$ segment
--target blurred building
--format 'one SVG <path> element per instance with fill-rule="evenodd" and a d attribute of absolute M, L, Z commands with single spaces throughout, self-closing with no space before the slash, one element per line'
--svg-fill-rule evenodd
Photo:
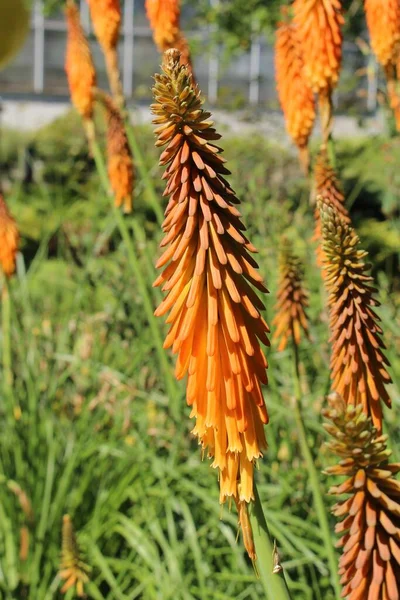
<path fill-rule="evenodd" d="M 210 30 L 195 28 L 195 22 L 189 8 L 184 8 L 182 18 L 182 25 L 193 49 L 196 76 L 202 89 L 212 104 L 232 109 L 256 106 L 271 109 L 278 109 L 275 89 L 272 47 L 264 39 L 254 38 L 250 51 L 242 54 L 228 62 L 224 57 L 223 49 L 209 46 Z M 24 48 L 12 65 L 0 73 L 0 95 L 4 97 L 67 99 L 68 93 L 64 69 L 64 60 L 66 29 L 62 11 L 47 18 L 43 14 L 41 0 L 35 0 L 31 30 Z M 120 45 L 120 58 L 124 90 L 127 98 L 139 103 L 148 102 L 151 96 L 152 74 L 159 70 L 160 58 L 153 43 L 144 8 L 144 0 L 124 0 L 124 22 Z M 355 114 L 368 110 L 374 110 L 376 106 L 376 76 L 372 62 L 366 70 L 367 60 L 355 45 L 346 45 L 344 65 L 340 86 L 335 99 L 340 108 L 353 108 Z M 108 87 L 102 55 L 94 36 L 90 35 L 91 43 L 100 86 Z M 81 0 L 81 12 L 84 26 L 91 35 L 88 6 L 86 0 Z M 360 78 L 355 75 L 356 70 L 366 71 Z"/>

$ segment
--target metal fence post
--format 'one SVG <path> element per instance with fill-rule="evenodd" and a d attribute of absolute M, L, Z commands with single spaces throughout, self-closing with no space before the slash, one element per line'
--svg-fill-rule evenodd
<path fill-rule="evenodd" d="M 42 0 L 36 0 L 34 7 L 33 27 L 34 29 L 34 42 L 33 65 L 33 88 L 35 93 L 42 93 L 44 89 L 44 52 L 45 24 Z"/>
<path fill-rule="evenodd" d="M 80 11 L 81 21 L 82 25 L 87 32 L 90 30 L 90 17 L 89 6 L 87 2 L 87 0 L 80 0 Z"/>
<path fill-rule="evenodd" d="M 259 35 L 255 36 L 257 37 L 253 37 L 251 45 L 250 54 L 250 69 L 249 76 L 250 80 L 249 91 L 249 101 L 250 105 L 258 105 L 260 96 L 260 87 L 261 65 L 261 40 Z M 254 28 L 255 30 L 255 23 Z"/>
<path fill-rule="evenodd" d="M 210 53 L 208 67 L 208 99 L 211 104 L 216 104 L 218 97 L 218 87 L 219 65 L 219 59 L 217 51 L 216 53 Z M 219 0 L 210 0 L 210 4 L 212 8 L 218 8 L 219 4 Z M 215 26 L 210 26 L 209 31 L 209 39 L 214 32 L 215 34 L 216 28 Z"/>
<path fill-rule="evenodd" d="M 378 82 L 378 75 L 377 62 L 374 55 L 371 53 L 368 58 L 367 67 L 367 110 L 372 113 L 375 113 L 377 108 Z"/>
<path fill-rule="evenodd" d="M 131 97 L 133 90 L 133 63 L 134 41 L 134 16 L 135 0 L 125 0 L 124 11 L 124 30 L 123 53 L 123 90 L 126 97 Z"/>

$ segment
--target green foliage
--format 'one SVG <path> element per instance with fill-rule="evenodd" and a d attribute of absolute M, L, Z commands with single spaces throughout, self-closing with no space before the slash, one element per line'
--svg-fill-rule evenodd
<path fill-rule="evenodd" d="M 0 597 L 45 600 L 61 598 L 59 569 L 63 513 L 70 513 L 91 572 L 87 595 L 93 599 L 198 600 L 262 599 L 264 590 L 245 554 L 241 541 L 236 541 L 237 519 L 235 512 L 219 506 L 216 474 L 190 435 L 190 410 L 185 404 L 183 383 L 178 384 L 176 398 L 167 398 L 165 380 L 157 362 L 157 344 L 144 312 L 144 300 L 107 198 L 103 194 L 73 120 L 68 117 L 34 138 L 36 161 L 45 163 L 33 171 L 39 180 L 24 187 L 16 181 L 8 202 L 21 225 L 23 242 L 17 277 L 11 281 L 11 341 L 14 384 L 12 392 L 5 390 L 0 407 L 4 433 L 0 438 Z M 277 265 L 280 235 L 288 233 L 306 265 L 306 282 L 311 291 L 310 326 L 312 341 L 304 343 L 300 350 L 304 415 L 307 441 L 318 470 L 332 461 L 320 450 L 324 437 L 319 410 L 329 389 L 327 316 L 312 244 L 313 220 L 306 187 L 293 156 L 260 137 L 223 140 L 234 187 L 243 201 L 241 211 L 252 241 L 259 249 L 259 261 L 271 294 L 267 299 L 266 319 L 271 323 L 277 285 Z M 256 477 L 272 535 L 276 540 L 295 600 L 333 600 L 326 549 L 313 505 L 308 471 L 299 451 L 300 440 L 292 407 L 293 386 L 291 349 L 277 354 L 274 348 L 268 350 L 270 383 L 264 394 L 271 418 L 267 430 L 269 446 Z M 159 291 L 151 288 L 161 232 L 149 207 L 139 174 L 134 216 L 126 219 L 138 265 L 153 307 L 159 302 Z M 400 304 L 398 296 L 389 293 L 392 284 L 383 261 L 379 273 L 381 314 L 394 381 L 400 381 L 399 325 Z M 162 184 L 149 128 L 135 131 L 161 198 Z M 392 386 L 395 409 L 387 421 L 394 450 L 400 440 L 396 420 L 399 403 L 399 387 Z M 22 528 L 29 529 L 29 549 L 26 557 L 20 555 Z M 16 483 L 32 504 L 32 517 L 15 492 Z M 339 151 L 342 162 L 351 156 L 346 144 Z M 180 404 L 179 420 L 173 419 L 172 402 Z M 1 330 L 0 348 L 7 331 Z"/>

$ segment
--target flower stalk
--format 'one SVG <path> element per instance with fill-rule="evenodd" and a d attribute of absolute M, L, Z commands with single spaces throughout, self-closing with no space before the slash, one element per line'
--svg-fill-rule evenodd
<path fill-rule="evenodd" d="M 270 534 L 265 516 L 262 507 L 261 500 L 256 486 L 254 483 L 254 500 L 250 505 L 249 510 L 250 522 L 252 529 L 254 542 L 257 553 L 257 566 L 264 588 L 266 595 L 269 600 L 291 600 L 291 595 L 285 577 L 283 568 L 281 564 L 278 550 Z"/>
<path fill-rule="evenodd" d="M 315 508 L 322 538 L 324 542 L 331 576 L 331 582 L 338 599 L 340 595 L 340 588 L 336 566 L 337 562 L 329 526 L 328 514 L 325 507 L 322 488 L 319 475 L 315 465 L 314 458 L 308 443 L 306 430 L 301 407 L 303 394 L 301 388 L 299 347 L 302 333 L 308 339 L 308 321 L 306 311 L 308 304 L 308 294 L 303 285 L 304 273 L 302 262 L 294 252 L 290 242 L 285 237 L 282 242 L 282 248 L 280 260 L 280 279 L 278 293 L 277 311 L 273 324 L 276 328 L 272 339 L 279 342 L 278 351 L 284 350 L 290 341 L 293 351 L 292 357 L 294 390 L 294 413 L 301 452 L 306 465 Z"/>

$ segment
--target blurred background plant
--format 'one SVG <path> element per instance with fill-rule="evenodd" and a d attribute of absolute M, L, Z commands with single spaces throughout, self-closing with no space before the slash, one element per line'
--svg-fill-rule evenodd
<path fill-rule="evenodd" d="M 148 325 L 144 302 L 157 306 L 161 293 L 151 288 L 160 235 L 156 212 L 148 197 L 149 178 L 138 172 L 135 194 L 135 213 L 124 222 L 132 239 L 137 271 L 131 271 L 131 256 L 119 228 L 119 222 L 95 170 L 78 117 L 72 112 L 32 134 L 2 130 L 0 167 L 8 204 L 17 221 L 22 236 L 16 276 L 10 281 L 11 312 L 10 317 L 11 363 L 15 386 L 0 411 L 7 434 L 0 436 L 0 596 L 38 600 L 61 598 L 61 526 L 64 514 L 70 514 L 89 577 L 84 590 L 93 599 L 258 599 L 264 591 L 237 535 L 237 516 L 226 508 L 221 512 L 217 480 L 189 434 L 190 423 L 182 388 L 177 388 L 173 400 L 181 409 L 179 420 L 173 418 L 164 376 L 156 361 L 163 350 Z M 271 294 L 267 299 L 266 319 L 271 324 L 278 285 L 278 254 L 282 232 L 290 238 L 305 267 L 304 284 L 310 290 L 309 337 L 299 349 L 299 390 L 305 440 L 300 438 L 293 410 L 293 362 L 290 349 L 268 351 L 270 384 L 265 394 L 271 420 L 268 430 L 269 448 L 256 481 L 294 598 L 301 600 L 334 600 L 327 549 L 313 502 L 310 461 L 319 469 L 330 467 L 333 458 L 321 446 L 324 438 L 321 411 L 329 385 L 328 315 L 311 239 L 314 226 L 307 185 L 291 150 L 257 135 L 224 136 L 233 187 L 244 201 L 241 208 L 251 239 L 259 250 L 259 262 Z M 397 138 L 375 137 L 361 140 L 337 140 L 337 164 L 353 221 L 372 260 L 382 306 L 380 310 L 393 380 L 400 381 L 400 348 L 399 203 L 396 166 L 400 156 Z M 240 42 L 246 48 L 254 27 L 240 3 L 222 2 L 201 14 L 209 25 L 217 22 L 232 52 Z M 135 126 L 135 138 L 160 199 L 163 187 L 150 127 Z M 398 383 L 389 389 L 395 406 L 385 421 L 396 461 L 400 460 L 397 418 L 400 401 Z M 273 30 L 277 4 L 251 1 L 265 32 Z M 353 1 L 346 3 L 358 29 L 362 2 Z M 95 126 L 104 152 L 104 122 L 95 110 Z M 308 463 L 299 450 L 305 441 L 309 450 Z M 328 490 L 330 483 L 322 479 L 322 494 Z M 66 598 L 75 597 L 72 586 Z"/>
<path fill-rule="evenodd" d="M 182 423 L 171 421 L 163 378 L 155 361 L 154 341 L 143 313 L 143 303 L 113 216 L 85 148 L 85 139 L 77 118 L 69 115 L 30 137 L 2 133 L 9 147 L 17 148 L 8 157 L 8 204 L 19 221 L 22 238 L 17 277 L 11 282 L 12 314 L 12 363 L 21 415 L 8 418 L 7 434 L 0 437 L 0 457 L 4 483 L 0 486 L 2 565 L 0 588 L 5 598 L 57 599 L 62 515 L 69 512 L 85 549 L 85 561 L 92 567 L 87 592 L 92 598 L 259 598 L 263 591 L 241 544 L 236 542 L 237 516 L 218 507 L 218 483 L 207 462 L 202 462 L 195 443 L 188 434 L 190 423 L 181 388 Z M 327 324 L 319 272 L 314 266 L 313 223 L 305 183 L 294 154 L 260 137 L 228 138 L 224 140 L 234 188 L 243 199 L 242 210 L 251 238 L 260 250 L 259 261 L 272 294 L 267 298 L 267 319 L 271 322 L 277 287 L 278 254 L 281 231 L 292 237 L 306 267 L 305 280 L 310 291 L 310 341 L 301 346 L 303 413 L 309 446 L 317 466 L 329 466 L 331 459 L 319 451 L 324 438 L 320 413 L 329 386 Z M 305 464 L 299 456 L 299 438 L 288 412 L 293 390 L 290 349 L 277 354 L 270 350 L 270 384 L 266 397 L 272 421 L 268 427 L 269 450 L 258 476 L 259 488 L 291 587 L 297 599 L 335 598 L 329 582 L 326 549 L 322 540 Z M 380 148 L 392 141 L 376 139 L 362 145 L 369 162 L 358 157 L 359 142 L 338 142 L 338 165 L 344 164 L 344 184 L 349 195 L 358 183 L 357 198 L 351 210 L 365 245 L 372 255 L 383 305 L 380 309 L 393 379 L 399 381 L 400 300 L 396 242 L 375 226 L 376 220 L 399 236 L 398 216 L 385 217 L 383 206 L 382 172 L 368 167 L 381 158 Z M 134 247 L 149 290 L 153 280 L 153 262 L 159 240 L 158 227 L 139 176 L 134 217 L 127 224 L 134 233 Z M 400 392 L 395 384 L 391 390 L 396 409 L 386 417 L 396 461 L 400 439 L 396 419 Z M 136 135 L 150 166 L 157 164 L 150 127 L 136 128 Z M 25 182 L 19 165 L 27 144 L 33 153 L 34 178 Z M 6 483 L 15 480 L 31 503 L 33 519 L 25 514 L 19 500 Z M 22 543 L 28 534 L 29 544 L 21 559 Z M 153 179 L 161 196 L 162 183 L 158 176 Z M 156 290 L 152 291 L 154 304 L 161 298 Z"/>

